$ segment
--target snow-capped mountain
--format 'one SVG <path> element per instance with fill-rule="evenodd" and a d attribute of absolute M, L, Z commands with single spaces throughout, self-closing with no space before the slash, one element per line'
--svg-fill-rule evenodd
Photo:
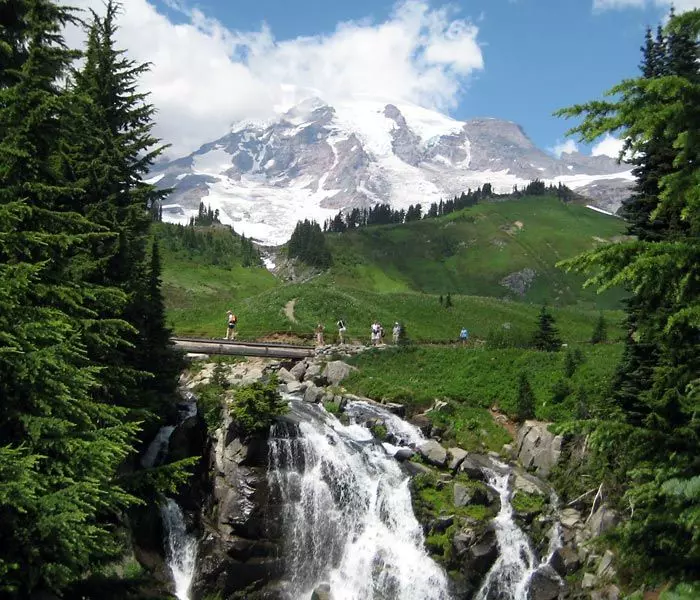
<path fill-rule="evenodd" d="M 186 222 L 197 210 L 200 200 L 220 211 L 221 221 L 267 245 L 285 243 L 298 220 L 311 217 L 321 222 L 341 210 L 386 202 L 399 209 L 419 202 L 425 209 L 429 204 L 489 182 L 497 193 L 507 192 L 536 178 L 586 192 L 598 207 L 615 213 L 632 180 L 629 167 L 604 156 L 593 157 L 571 152 L 557 159 L 537 148 L 517 124 L 494 119 L 477 119 L 461 122 L 440 113 L 409 104 L 395 104 L 364 98 L 331 106 L 313 96 L 268 121 L 248 121 L 235 124 L 229 133 L 186 157 L 154 167 L 149 181 L 174 190 L 163 210 L 164 220 Z"/>

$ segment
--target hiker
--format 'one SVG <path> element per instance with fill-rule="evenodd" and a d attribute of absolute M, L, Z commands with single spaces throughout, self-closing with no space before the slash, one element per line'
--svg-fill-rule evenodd
<path fill-rule="evenodd" d="M 339 344 L 344 344 L 345 342 L 344 338 L 344 334 L 346 331 L 346 326 L 343 320 L 339 319 L 336 324 L 338 328 L 338 332 Z"/>
<path fill-rule="evenodd" d="M 230 309 L 227 313 L 227 330 L 226 334 L 225 339 L 229 340 L 233 340 L 236 336 L 237 317 Z"/>
<path fill-rule="evenodd" d="M 468 341 L 469 335 L 467 330 L 466 327 L 462 327 L 462 328 L 459 335 L 462 345 L 466 345 L 467 341 Z"/>
<path fill-rule="evenodd" d="M 375 346 L 379 344 L 380 330 L 380 325 L 376 319 L 375 319 L 371 326 L 371 344 Z"/>
<path fill-rule="evenodd" d="M 318 346 L 323 346 L 324 344 L 324 340 L 323 336 L 324 328 L 323 324 L 319 322 L 315 330 L 317 347 Z"/>
<path fill-rule="evenodd" d="M 395 322 L 392 332 L 392 337 L 394 345 L 398 345 L 401 331 L 401 327 L 399 323 Z"/>

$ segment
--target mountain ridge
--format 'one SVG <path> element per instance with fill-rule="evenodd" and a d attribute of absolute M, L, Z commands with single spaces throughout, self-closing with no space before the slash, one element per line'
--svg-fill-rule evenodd
<path fill-rule="evenodd" d="M 202 201 L 220 211 L 222 222 L 233 225 L 236 230 L 263 243 L 275 245 L 287 240 L 297 220 L 308 218 L 322 221 L 341 210 L 386 203 L 401 209 L 413 204 L 427 205 L 489 182 L 496 193 L 505 193 L 534 179 L 585 189 L 595 206 L 615 213 L 632 180 L 630 169 L 608 157 L 569 153 L 557 158 L 536 147 L 518 123 L 483 117 L 461 122 L 441 113 L 410 104 L 363 98 L 330 105 L 317 97 L 310 97 L 269 120 L 236 122 L 225 135 L 202 146 L 190 155 L 154 167 L 149 182 L 175 189 L 163 210 L 164 220 L 186 223 Z"/>

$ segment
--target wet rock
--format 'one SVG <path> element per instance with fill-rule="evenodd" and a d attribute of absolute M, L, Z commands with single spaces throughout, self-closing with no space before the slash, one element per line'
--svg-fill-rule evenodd
<path fill-rule="evenodd" d="M 618 600 L 621 596 L 621 592 L 619 588 L 614 584 L 610 584 L 601 590 L 592 591 L 590 596 L 591 600 Z"/>
<path fill-rule="evenodd" d="M 539 477 L 547 477 L 552 467 L 558 463 L 560 457 L 563 440 L 562 436 L 555 435 L 548 431 L 548 423 L 533 421 L 526 421 L 518 431 L 517 444 L 517 458 L 526 469 L 533 469 Z"/>
<path fill-rule="evenodd" d="M 477 543 L 473 544 L 468 550 L 467 555 L 467 563 L 469 571 L 481 574 L 486 574 L 498 557 L 498 546 L 495 532 L 491 529 L 487 529 Z"/>
<path fill-rule="evenodd" d="M 202 419 L 198 416 L 193 416 L 186 419 L 181 423 L 175 427 L 170 437 L 168 447 L 168 457 L 170 462 L 173 462 L 197 455 L 201 456 L 202 450 L 205 446 L 206 434 L 206 425 Z"/>
<path fill-rule="evenodd" d="M 394 458 L 399 461 L 405 461 L 411 458 L 414 454 L 413 450 L 407 447 L 401 447 L 394 453 Z"/>
<path fill-rule="evenodd" d="M 410 423 L 419 428 L 424 435 L 429 436 L 432 428 L 432 424 L 430 418 L 426 415 L 421 413 L 413 416 L 410 420 Z"/>
<path fill-rule="evenodd" d="M 536 478 L 526 473 L 522 473 L 514 470 L 512 481 L 512 486 L 514 491 L 520 491 L 528 494 L 532 494 L 544 496 L 548 495 L 546 487 L 543 482 L 540 481 Z"/>
<path fill-rule="evenodd" d="M 417 449 L 420 455 L 424 457 L 429 463 L 439 467 L 444 467 L 447 462 L 447 452 L 444 447 L 434 440 L 429 440 L 418 445 Z"/>
<path fill-rule="evenodd" d="M 529 585 L 528 596 L 528 600 L 553 600 L 558 597 L 562 586 L 562 582 L 554 569 L 548 564 L 537 569 L 531 577 Z"/>
<path fill-rule="evenodd" d="M 409 460 L 402 463 L 406 472 L 412 477 L 422 474 L 432 474 L 433 472 L 429 467 L 420 463 L 414 462 Z"/>
<path fill-rule="evenodd" d="M 404 419 L 406 413 L 406 409 L 404 405 L 397 403 L 388 402 L 383 404 L 383 407 L 390 412 Z"/>
<path fill-rule="evenodd" d="M 579 557 L 576 551 L 569 546 L 565 546 L 558 549 L 553 553 L 551 560 L 551 564 L 560 576 L 564 577 L 578 570 L 581 564 Z"/>
<path fill-rule="evenodd" d="M 469 453 L 464 459 L 459 467 L 459 471 L 466 474 L 471 479 L 482 481 L 486 481 L 486 477 L 484 474 L 484 468 L 491 468 L 494 466 L 492 460 L 486 456 L 478 454 Z"/>
<path fill-rule="evenodd" d="M 332 361 L 328 363 L 322 373 L 322 376 L 327 380 L 330 385 L 337 385 L 347 377 L 349 376 L 351 372 L 357 369 L 342 361 Z"/>
<path fill-rule="evenodd" d="M 466 457 L 468 453 L 461 448 L 457 447 L 453 447 L 448 449 L 449 460 L 448 464 L 448 468 L 453 471 L 456 471 Z"/>
<path fill-rule="evenodd" d="M 332 600 L 331 589 L 330 584 L 326 583 L 322 583 L 317 586 L 314 590 L 311 596 L 311 600 Z"/>

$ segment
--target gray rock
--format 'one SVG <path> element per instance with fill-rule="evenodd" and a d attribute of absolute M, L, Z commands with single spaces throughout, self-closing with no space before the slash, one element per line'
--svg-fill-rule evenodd
<path fill-rule="evenodd" d="M 282 382 L 287 383 L 294 381 L 297 381 L 297 378 L 289 371 L 286 368 L 282 367 L 277 372 L 278 379 Z"/>
<path fill-rule="evenodd" d="M 588 525 L 592 537 L 596 537 L 605 533 L 614 527 L 619 523 L 619 516 L 616 511 L 610 509 L 605 505 L 601 505 L 593 514 Z"/>
<path fill-rule="evenodd" d="M 314 589 L 310 600 L 332 600 L 331 591 L 331 586 L 327 583 L 320 584 Z"/>
<path fill-rule="evenodd" d="M 512 486 L 514 490 L 524 492 L 529 494 L 533 494 L 545 496 L 547 495 L 547 491 L 543 483 L 528 474 L 515 471 L 513 475 Z"/>
<path fill-rule="evenodd" d="M 565 527 L 571 529 L 583 526 L 583 522 L 581 514 L 578 510 L 571 508 L 566 508 L 561 510 L 559 519 L 561 524 Z"/>
<path fill-rule="evenodd" d="M 468 452 L 458 447 L 448 448 L 449 461 L 448 464 L 449 470 L 456 471 L 466 457 Z"/>
<path fill-rule="evenodd" d="M 430 435 L 432 427 L 432 423 L 430 419 L 427 415 L 423 414 L 417 414 L 410 419 L 410 423 L 419 428 L 424 435 Z"/>
<path fill-rule="evenodd" d="M 330 385 L 337 385 L 347 377 L 349 376 L 351 372 L 357 369 L 342 361 L 332 361 L 328 363 L 322 373 L 322 376 L 327 380 Z"/>
<path fill-rule="evenodd" d="M 468 563 L 469 569 L 476 572 L 486 574 L 498 557 L 498 546 L 496 536 L 494 531 L 489 529 L 480 537 L 479 541 L 470 547 L 468 551 Z"/>
<path fill-rule="evenodd" d="M 554 551 L 551 560 L 551 564 L 560 576 L 564 577 L 576 571 L 580 567 L 581 563 L 580 559 L 576 551 L 569 546 L 564 546 Z"/>
<path fill-rule="evenodd" d="M 492 460 L 485 455 L 469 453 L 464 459 L 459 467 L 459 471 L 466 474 L 469 478 L 481 481 L 486 481 L 486 478 L 484 474 L 484 468 L 493 468 L 494 464 Z"/>
<path fill-rule="evenodd" d="M 613 576 L 615 572 L 612 565 L 614 561 L 614 555 L 611 550 L 606 550 L 600 562 L 598 567 L 597 574 L 598 578 L 608 578 Z"/>
<path fill-rule="evenodd" d="M 305 372 L 303 377 L 304 381 L 314 381 L 321 376 L 321 367 L 319 364 L 313 363 L 308 366 Z"/>
<path fill-rule="evenodd" d="M 286 391 L 291 394 L 300 392 L 302 387 L 300 382 L 296 380 L 293 380 L 286 384 Z"/>
<path fill-rule="evenodd" d="M 539 477 L 547 477 L 552 467 L 558 463 L 561 453 L 563 438 L 550 433 L 547 428 L 549 424 L 533 421 L 526 421 L 518 431 L 517 444 L 517 458 L 526 469 L 533 469 Z"/>
<path fill-rule="evenodd" d="M 320 402 L 324 392 L 323 388 L 320 388 L 312 384 L 308 387 L 304 393 L 304 402 L 315 403 Z"/>
<path fill-rule="evenodd" d="M 585 573 L 583 576 L 582 583 L 581 585 L 583 589 L 590 589 L 594 588 L 597 582 L 597 579 L 595 575 L 591 573 Z"/>
<path fill-rule="evenodd" d="M 426 465 L 408 460 L 403 462 L 402 465 L 409 476 L 413 477 L 417 475 L 424 474 L 431 474 L 433 473 L 432 469 Z"/>
<path fill-rule="evenodd" d="M 300 361 L 291 368 L 290 373 L 300 382 L 303 378 L 307 368 L 307 365 L 305 361 Z"/>
<path fill-rule="evenodd" d="M 385 409 L 394 414 L 398 416 L 403 418 L 406 413 L 406 407 L 402 404 L 390 402 L 383 403 Z"/>
<path fill-rule="evenodd" d="M 460 483 L 455 483 L 453 490 L 453 501 L 455 507 L 460 507 L 472 504 L 486 504 L 489 502 L 489 498 L 484 490 L 478 487 L 472 486 L 466 486 Z"/>
<path fill-rule="evenodd" d="M 532 575 L 529 583 L 528 596 L 528 600 L 553 600 L 558 597 L 562 586 L 562 582 L 554 569 L 548 565 L 544 565 L 536 570 Z"/>
<path fill-rule="evenodd" d="M 537 274 L 534 270 L 528 267 L 520 271 L 512 273 L 503 278 L 499 283 L 501 286 L 505 287 L 519 296 L 523 297 L 533 282 Z"/>
<path fill-rule="evenodd" d="M 394 458 L 399 461 L 404 461 L 410 459 L 414 455 L 414 451 L 407 447 L 400 447 L 394 455 Z"/>
<path fill-rule="evenodd" d="M 434 440 L 428 440 L 418 445 L 417 449 L 420 455 L 424 457 L 429 463 L 439 467 L 444 467 L 447 462 L 447 450 Z"/>

